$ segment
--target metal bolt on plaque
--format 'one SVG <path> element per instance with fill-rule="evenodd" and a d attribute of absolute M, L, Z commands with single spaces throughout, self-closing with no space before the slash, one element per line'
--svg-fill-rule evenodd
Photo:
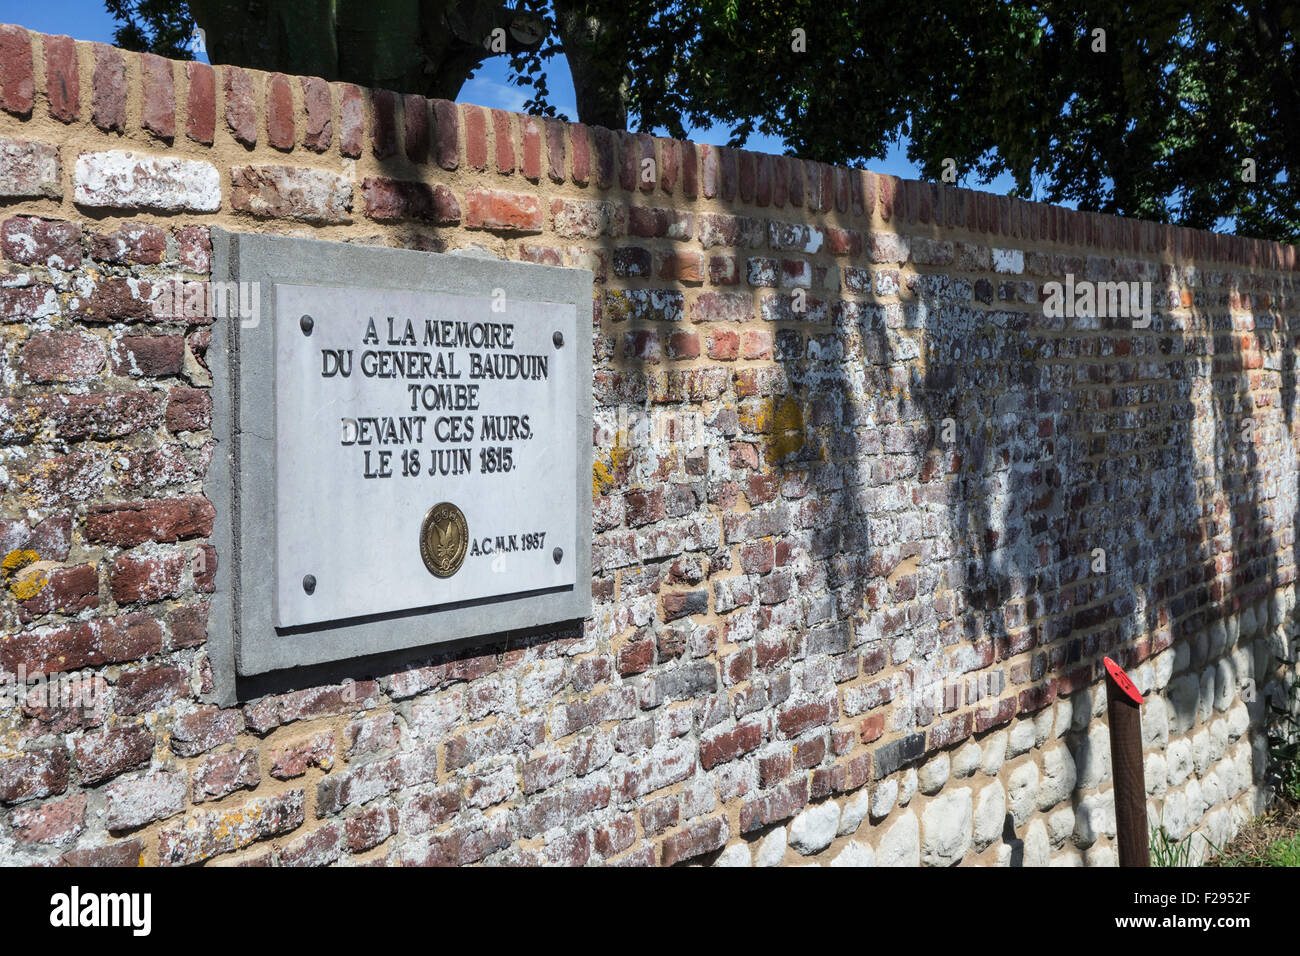
<path fill-rule="evenodd" d="M 422 523 L 420 534 L 420 546 L 422 559 L 429 572 L 439 578 L 451 577 L 459 570 L 465 558 L 469 539 L 466 519 L 462 511 L 455 505 L 449 502 L 441 502 L 428 511 Z"/>

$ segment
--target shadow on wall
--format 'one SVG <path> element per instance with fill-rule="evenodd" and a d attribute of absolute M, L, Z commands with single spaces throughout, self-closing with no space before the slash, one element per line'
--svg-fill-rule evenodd
<path fill-rule="evenodd" d="M 1032 716 L 1061 694 L 1075 704 L 1068 742 L 1076 765 L 1070 799 L 1077 811 L 1110 775 L 1106 736 L 1086 729 L 1104 710 L 1099 661 L 1107 653 L 1131 669 L 1171 645 L 1174 663 L 1155 695 L 1169 710 L 1146 734 L 1149 748 L 1207 724 L 1257 682 L 1265 691 L 1249 706 L 1254 783 L 1262 782 L 1263 708 L 1284 646 L 1274 639 L 1294 604 L 1293 535 L 1274 531 L 1297 516 L 1294 436 L 1295 373 L 1292 349 L 1278 339 L 1279 314 L 1265 290 L 1237 290 L 1222 272 L 1184 275 L 1196 298 L 1184 302 L 1175 269 L 1146 262 L 1058 254 L 1008 253 L 920 234 L 870 237 L 872 269 L 848 266 L 817 284 L 824 265 L 804 275 L 758 256 L 748 266 L 772 340 L 772 374 L 734 375 L 738 411 L 717 411 L 708 422 L 708 501 L 741 510 L 727 517 L 723 545 L 791 532 L 797 542 L 788 560 L 801 609 L 792 619 L 762 602 L 732 612 L 728 625 L 754 631 L 758 642 L 788 626 L 799 632 L 790 656 L 878 643 L 897 670 L 889 731 L 916 734 L 954 707 L 975 708 L 1012 686 L 1020 715 Z M 1147 281 L 1159 291 L 1150 329 L 1133 329 L 1124 317 L 1048 318 L 1040 304 L 1039 282 L 1068 274 L 1092 281 Z M 629 383 L 619 399 L 646 404 L 631 433 L 656 415 L 646 381 L 676 332 L 634 324 L 610 355 Z M 628 472 L 649 485 L 673 463 L 641 458 L 642 441 L 631 440 L 624 453 Z M 1174 840 L 1189 832 L 1188 813 L 1157 814 Z M 795 510 L 770 491 L 806 485 L 810 498 Z M 1215 842 L 1227 841 L 1227 814 L 1213 821 Z M 1025 852 L 1008 815 L 1013 862 Z M 618 464 L 620 444 L 604 444 L 599 451 Z M 956 696 L 927 693 L 947 682 L 956 684 Z M 807 290 L 803 312 L 792 307 L 799 288 Z M 1164 798 L 1166 783 L 1152 780 L 1149 793 Z M 1273 408 L 1268 395 L 1281 391 L 1283 409 Z M 654 320 L 682 319 L 670 308 Z M 820 283 L 834 303 L 814 297 Z M 1157 691 L 1151 671 L 1142 690 Z"/>

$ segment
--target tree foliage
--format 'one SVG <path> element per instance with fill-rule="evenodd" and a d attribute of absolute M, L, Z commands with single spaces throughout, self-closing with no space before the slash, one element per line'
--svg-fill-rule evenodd
<path fill-rule="evenodd" d="M 857 164 L 884 157 L 890 144 L 906 138 L 909 156 L 928 178 L 939 179 L 950 159 L 965 184 L 1010 175 L 1020 196 L 1130 216 L 1213 229 L 1230 220 L 1242 234 L 1300 240 L 1300 186 L 1289 172 L 1300 153 L 1300 70 L 1295 42 L 1297 6 L 1285 0 L 1121 3 L 1116 0 L 938 0 L 906 7 L 874 0 L 847 3 L 801 0 L 516 0 L 514 8 L 472 0 L 189 0 L 214 60 L 453 98 L 489 52 L 482 41 L 488 30 L 527 13 L 544 26 L 540 43 L 511 34 L 511 79 L 528 90 L 528 111 L 555 116 L 550 82 L 565 60 L 573 78 L 580 121 L 686 137 L 690 129 L 722 125 L 737 145 L 756 132 L 780 138 L 790 153 L 827 162 Z M 152 36 L 162 53 L 184 33 L 179 0 L 107 0 L 110 11 L 134 15 L 123 23 L 133 49 Z M 1253 163 L 1254 182 L 1242 181 L 1244 160 Z"/>

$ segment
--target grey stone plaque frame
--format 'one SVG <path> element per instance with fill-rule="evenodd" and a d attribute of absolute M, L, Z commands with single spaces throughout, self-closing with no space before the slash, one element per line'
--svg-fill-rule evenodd
<path fill-rule="evenodd" d="M 239 679 L 479 637 L 493 636 L 586 618 L 591 612 L 592 332 L 592 276 L 590 272 L 455 254 L 440 254 L 308 239 L 232 232 L 213 227 L 213 282 L 259 282 L 260 315 L 255 324 L 219 317 L 213 322 L 209 364 L 213 377 L 213 430 L 216 446 L 205 488 L 218 513 L 211 541 L 219 556 L 210 610 L 208 648 L 215 684 L 211 699 L 227 705 L 240 700 Z M 274 283 L 424 291 L 479 296 L 499 287 L 510 300 L 574 304 L 577 310 L 576 526 L 573 544 L 577 570 L 575 586 L 276 630 L 273 624 L 275 461 L 274 407 L 274 328 L 297 318 L 275 316 Z"/>

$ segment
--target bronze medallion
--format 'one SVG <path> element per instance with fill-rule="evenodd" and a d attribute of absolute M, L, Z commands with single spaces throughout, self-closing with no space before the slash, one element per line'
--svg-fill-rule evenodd
<path fill-rule="evenodd" d="M 420 548 L 423 561 L 430 573 L 440 578 L 446 578 L 455 574 L 461 566 L 466 555 L 469 537 L 466 519 L 460 509 L 450 502 L 442 502 L 430 509 L 423 521 L 420 533 Z"/>

